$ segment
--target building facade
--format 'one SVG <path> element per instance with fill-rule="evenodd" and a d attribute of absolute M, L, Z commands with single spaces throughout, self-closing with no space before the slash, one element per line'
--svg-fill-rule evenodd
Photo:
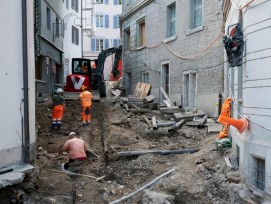
<path fill-rule="evenodd" d="M 82 56 L 82 34 L 81 25 L 82 23 L 81 0 L 64 0 L 63 3 L 63 19 L 62 23 L 63 27 L 63 38 L 64 36 L 63 43 L 64 59 L 63 63 L 64 67 L 64 81 L 65 83 L 66 76 L 72 72 L 71 70 L 72 62 L 72 58 L 81 58 Z"/>
<path fill-rule="evenodd" d="M 0 13 L 1 19 L 5 19 L 0 26 L 1 33 L 0 34 L 0 47 L 1 75 L 0 86 L 2 98 L 1 103 L 0 118 L 1 116 L 1 130 L 0 159 L 0 169 L 22 163 L 29 163 L 35 156 L 35 141 L 36 137 L 35 132 L 35 73 L 34 50 L 34 27 L 33 29 L 34 19 L 33 0 L 22 1 L 12 0 L 10 1 L 1 1 L 0 4 L 1 11 Z"/>
<path fill-rule="evenodd" d="M 271 90 L 271 77 L 270 66 L 271 60 L 270 56 L 271 46 L 270 40 L 271 28 L 270 29 L 271 21 L 270 12 L 271 4 L 270 0 L 263 0 L 248 2 L 244 0 L 239 1 L 235 4 L 228 0 L 224 5 L 224 10 L 226 17 L 225 31 L 231 31 L 233 25 L 239 23 L 243 32 L 244 40 L 244 47 L 242 63 L 239 67 L 230 67 L 225 63 L 225 91 L 232 99 L 232 117 L 237 119 L 246 117 L 249 122 L 249 127 L 241 135 L 235 128 L 231 128 L 230 134 L 232 137 L 234 151 L 237 158 L 239 158 L 239 167 L 242 180 L 252 191 L 257 197 L 260 204 L 271 200 L 271 139 L 271 125 L 269 121 L 271 114 L 270 96 Z"/>
<path fill-rule="evenodd" d="M 222 21 L 222 1 L 218 1 L 212 0 L 208 1 L 196 0 L 182 1 L 170 0 L 165 1 L 159 0 L 145 0 L 137 1 L 125 0 L 123 3 L 123 13 L 121 18 L 122 30 L 122 43 L 124 47 L 123 58 L 124 78 L 127 94 L 132 94 L 137 82 L 145 82 L 151 84 L 151 94 L 155 95 L 162 102 L 162 95 L 159 88 L 162 86 L 169 96 L 177 105 L 181 105 L 186 109 L 199 109 L 204 111 L 211 117 L 218 115 L 217 105 L 219 94 L 223 92 L 223 48 L 221 31 L 223 26 Z"/>
<path fill-rule="evenodd" d="M 63 1 L 45 0 L 35 0 L 35 41 L 36 75 L 36 92 L 38 96 L 49 95 L 53 95 L 54 91 L 59 87 L 63 87 L 63 29 L 62 25 L 63 7 Z"/>
<path fill-rule="evenodd" d="M 97 57 L 101 51 L 109 48 L 118 46 L 120 43 L 120 36 L 119 17 L 122 12 L 122 0 L 83 0 L 83 53 L 83 57 L 91 59 L 97 59 Z M 104 74 L 105 80 L 109 80 L 113 61 L 115 55 L 112 55 L 107 57 L 105 64 Z"/>

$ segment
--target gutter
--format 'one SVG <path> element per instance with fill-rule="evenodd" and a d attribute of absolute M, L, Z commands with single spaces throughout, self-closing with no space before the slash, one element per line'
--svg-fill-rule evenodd
<path fill-rule="evenodd" d="M 28 58 L 27 37 L 27 0 L 22 0 L 22 36 L 23 66 L 23 93 L 24 111 L 23 126 L 24 130 L 22 138 L 23 138 L 22 146 L 23 150 L 23 160 L 26 164 L 30 162 L 30 145 L 29 124 L 29 97 L 28 90 L 29 92 L 28 81 Z"/>
<path fill-rule="evenodd" d="M 120 20 L 122 21 L 126 19 L 131 16 L 131 15 L 135 13 L 140 9 L 146 6 L 156 0 L 145 0 L 139 4 L 127 13 L 122 16 Z"/>
<path fill-rule="evenodd" d="M 81 53 L 82 59 L 84 57 L 83 54 L 83 15 L 82 12 L 83 14 L 83 9 L 82 0 L 81 1 Z"/>

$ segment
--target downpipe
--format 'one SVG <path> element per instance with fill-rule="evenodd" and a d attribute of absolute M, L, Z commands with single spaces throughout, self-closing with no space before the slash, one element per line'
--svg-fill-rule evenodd
<path fill-rule="evenodd" d="M 22 146 L 23 150 L 23 162 L 28 163 L 30 162 L 30 146 L 29 125 L 29 95 L 28 90 L 29 92 L 28 81 L 28 61 L 27 34 L 27 0 L 22 0 L 22 36 L 23 66 L 23 96 L 24 108 L 23 127 L 24 129 L 22 139 L 23 137 L 23 142 Z"/>

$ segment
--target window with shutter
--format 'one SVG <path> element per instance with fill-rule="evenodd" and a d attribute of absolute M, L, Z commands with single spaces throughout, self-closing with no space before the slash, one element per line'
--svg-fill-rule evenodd
<path fill-rule="evenodd" d="M 95 38 L 91 38 L 91 51 L 96 51 L 95 47 L 96 49 L 96 39 Z"/>
<path fill-rule="evenodd" d="M 113 16 L 113 27 L 114 29 L 118 29 L 119 27 L 119 17 L 117 16 Z"/>
<path fill-rule="evenodd" d="M 105 15 L 104 18 L 105 16 L 105 28 L 109 28 L 109 15 Z"/>
<path fill-rule="evenodd" d="M 108 49 L 109 47 L 109 39 L 104 39 L 104 49 Z"/>

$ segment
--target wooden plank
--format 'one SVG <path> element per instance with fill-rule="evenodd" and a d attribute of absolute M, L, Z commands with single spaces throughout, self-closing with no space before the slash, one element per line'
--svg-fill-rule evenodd
<path fill-rule="evenodd" d="M 151 87 L 151 85 L 149 84 L 147 84 L 144 90 L 143 94 L 141 98 L 145 98 L 148 94 Z"/>
<path fill-rule="evenodd" d="M 171 107 L 171 103 L 169 101 L 165 100 L 163 100 L 164 104 L 169 108 Z"/>
<path fill-rule="evenodd" d="M 164 87 L 160 87 L 160 89 L 163 95 L 167 101 L 171 104 L 170 98 L 169 97 L 163 88 Z"/>
<path fill-rule="evenodd" d="M 141 84 L 141 82 L 137 82 L 137 84 L 135 88 L 133 96 L 137 97 L 136 96 L 139 90 L 139 88 Z"/>
<path fill-rule="evenodd" d="M 140 86 L 137 94 L 136 97 L 141 99 L 141 97 L 143 94 L 145 88 L 147 84 L 145 83 L 141 83 L 141 85 Z"/>

